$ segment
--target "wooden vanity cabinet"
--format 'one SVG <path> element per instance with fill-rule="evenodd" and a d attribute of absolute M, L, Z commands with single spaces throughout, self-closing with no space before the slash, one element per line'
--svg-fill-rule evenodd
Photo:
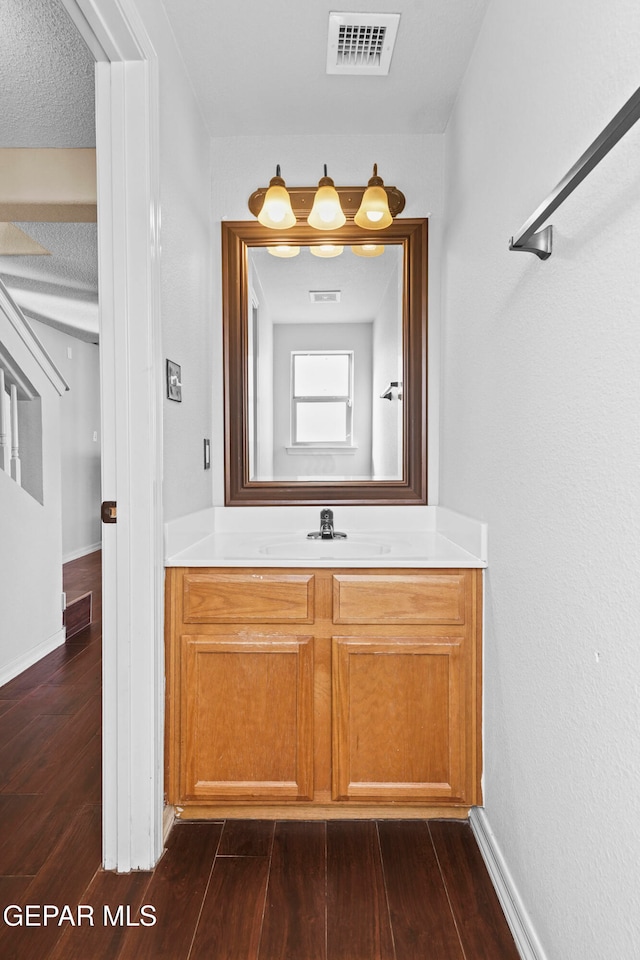
<path fill-rule="evenodd" d="M 171 568 L 167 570 L 167 799 L 186 816 L 248 815 L 302 817 L 389 816 L 465 816 L 470 806 L 481 802 L 481 571 L 475 569 L 415 570 L 395 569 Z"/>

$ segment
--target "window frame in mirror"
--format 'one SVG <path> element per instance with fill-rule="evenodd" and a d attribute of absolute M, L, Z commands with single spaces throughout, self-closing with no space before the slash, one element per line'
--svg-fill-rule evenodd
<path fill-rule="evenodd" d="M 428 219 L 424 218 L 394 220 L 390 226 L 380 231 L 366 231 L 349 222 L 339 230 L 319 232 L 305 224 L 299 224 L 281 233 L 264 227 L 256 221 L 222 221 L 222 299 L 224 378 L 225 474 L 225 504 L 229 506 L 388 504 L 421 505 L 427 503 L 427 308 Z M 304 246 L 331 243 L 347 245 L 369 243 L 394 243 L 403 247 L 402 339 L 403 345 L 403 467 L 401 480 L 252 480 L 249 475 L 248 436 L 248 380 L 247 355 L 250 296 L 248 281 L 248 248 L 272 246 L 279 243 Z"/>

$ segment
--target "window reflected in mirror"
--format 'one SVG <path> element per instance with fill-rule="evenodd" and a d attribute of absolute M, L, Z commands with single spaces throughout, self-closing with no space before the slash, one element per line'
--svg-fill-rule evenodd
<path fill-rule="evenodd" d="M 314 450 L 326 450 L 332 446 L 354 448 L 353 431 L 353 374 L 354 350 L 341 352 L 333 351 L 291 352 L 291 446 L 310 452 Z"/>

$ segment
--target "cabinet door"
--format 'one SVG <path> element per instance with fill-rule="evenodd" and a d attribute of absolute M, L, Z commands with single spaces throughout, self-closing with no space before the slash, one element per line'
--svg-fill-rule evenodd
<path fill-rule="evenodd" d="M 333 797 L 337 800 L 387 801 L 466 800 L 465 773 L 467 706 L 465 696 L 467 688 L 464 638 L 442 636 L 423 638 L 333 638 Z"/>
<path fill-rule="evenodd" d="M 250 800 L 263 799 L 282 800 L 311 799 L 313 790 L 313 638 L 300 636 L 262 637 L 258 634 L 238 636 L 182 636 L 181 792 L 183 800 L 223 799 Z"/>

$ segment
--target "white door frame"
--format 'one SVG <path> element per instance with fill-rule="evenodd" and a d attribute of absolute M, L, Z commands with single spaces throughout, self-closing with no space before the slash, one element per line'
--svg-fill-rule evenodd
<path fill-rule="evenodd" d="M 161 357 L 159 242 L 160 183 L 159 178 L 159 90 L 157 57 L 133 0 L 62 0 L 96 59 L 96 140 L 97 153 L 101 396 L 102 408 L 102 499 L 117 501 L 117 524 L 103 526 L 103 866 L 123 872 L 154 867 L 162 852 L 163 771 L 163 619 Z"/>

